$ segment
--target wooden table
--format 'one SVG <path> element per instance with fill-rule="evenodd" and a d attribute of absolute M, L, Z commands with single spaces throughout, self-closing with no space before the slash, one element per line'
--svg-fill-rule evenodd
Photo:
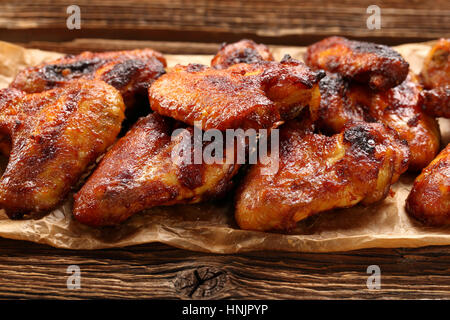
<path fill-rule="evenodd" d="M 233 255 L 205 254 L 181 250 L 160 244 L 151 244 L 127 248 L 93 251 L 76 251 L 62 250 L 26 242 L 0 239 L 0 298 L 232 298 L 282 299 L 391 298 L 450 298 L 450 247 L 431 247 L 415 249 L 376 249 L 327 254 L 264 252 Z M 346 0 L 324 2 L 320 0 L 241 1 L 135 1 L 131 0 L 107 1 L 79 0 L 82 21 L 81 30 L 66 30 L 66 9 L 73 1 L 49 0 L 0 1 L 0 40 L 15 42 L 28 47 L 71 53 L 77 53 L 84 50 L 104 50 L 136 48 L 149 46 L 167 53 L 214 53 L 221 41 L 233 41 L 246 37 L 269 44 L 290 45 L 306 45 L 327 35 L 336 34 L 389 44 L 430 40 L 441 37 L 450 37 L 450 4 L 449 0 L 417 1 L 413 2 L 393 0 L 383 1 L 364 0 L 357 2 Z M 373 3 L 380 6 L 382 17 L 382 30 L 369 30 L 366 26 L 366 8 Z M 365 271 L 369 265 L 378 265 L 381 270 L 381 290 L 368 290 L 366 283 L 369 274 Z M 81 289 L 67 289 L 67 267 L 76 264 L 81 268 Z"/>

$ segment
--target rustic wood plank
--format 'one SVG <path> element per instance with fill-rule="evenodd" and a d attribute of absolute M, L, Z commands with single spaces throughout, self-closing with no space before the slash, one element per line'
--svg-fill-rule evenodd
<path fill-rule="evenodd" d="M 91 51 L 98 52 L 103 51 L 130 50 L 144 48 L 151 48 L 167 54 L 216 54 L 220 46 L 220 43 L 188 42 L 177 42 L 155 41 L 133 40 L 99 39 L 75 39 L 72 41 L 63 42 L 41 41 L 34 41 L 22 43 L 15 43 L 24 47 L 73 54 L 77 54 L 86 51 Z"/>
<path fill-rule="evenodd" d="M 89 251 L 72 251 L 56 249 L 25 242 L 2 239 L 0 245 L 0 298 L 174 298 L 187 299 L 191 298 L 314 299 L 360 299 L 401 298 L 405 299 L 424 298 L 450 298 L 450 247 L 431 247 L 415 249 L 375 249 L 341 253 L 321 254 L 262 252 L 233 255 L 214 255 L 181 250 L 160 244 L 153 244 L 120 249 Z M 366 286 L 367 277 L 366 268 L 373 263 L 381 267 L 381 290 L 368 290 Z M 69 290 L 66 286 L 68 266 L 76 264 L 81 268 L 81 289 Z M 198 287 L 190 283 L 196 270 L 202 276 L 212 277 L 209 282 Z M 181 284 L 188 284 L 194 291 L 182 289 Z"/>
<path fill-rule="evenodd" d="M 276 0 L 270 1 L 256 0 L 240 1 L 236 0 L 218 1 L 193 0 L 185 1 L 148 0 L 144 1 L 126 0 L 118 1 L 114 0 L 102 1 L 80 0 L 76 2 L 81 8 L 81 30 L 66 30 L 66 8 L 74 1 L 60 0 L 15 0 L 0 2 L 0 39 L 8 41 L 27 42 L 35 40 L 46 41 L 68 41 L 78 38 L 101 38 L 142 40 L 208 42 L 235 41 L 242 37 L 249 37 L 268 44 L 305 45 L 327 35 L 336 34 L 358 38 L 383 40 L 388 44 L 426 40 L 450 35 L 450 4 L 448 0 L 421 1 L 406 2 L 398 0 L 379 1 L 365 0 L 356 2 L 348 0 L 343 1 L 301 0 Z M 382 26 L 381 30 L 370 30 L 366 27 L 367 7 L 375 4 L 381 8 Z"/>

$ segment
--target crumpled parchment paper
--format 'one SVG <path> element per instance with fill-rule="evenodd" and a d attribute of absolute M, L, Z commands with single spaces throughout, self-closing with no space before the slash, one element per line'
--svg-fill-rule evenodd
<path fill-rule="evenodd" d="M 360 206 L 319 214 L 299 223 L 297 228 L 288 234 L 266 233 L 240 230 L 234 221 L 232 195 L 225 199 L 212 203 L 155 208 L 136 215 L 120 226 L 97 229 L 82 225 L 73 220 L 71 214 L 72 194 L 62 206 L 50 213 L 18 221 L 9 220 L 4 213 L 0 210 L 0 237 L 24 240 L 47 244 L 55 247 L 71 249 L 95 249 L 126 246 L 154 242 L 160 242 L 190 250 L 219 253 L 232 253 L 256 250 L 271 250 L 309 252 L 323 252 L 342 251 L 373 247 L 415 247 L 431 245 L 450 245 L 450 228 L 435 228 L 425 227 L 407 216 L 404 209 L 404 202 L 414 179 L 414 175 L 406 174 L 393 187 L 394 194 L 375 206 L 367 207 Z M 61 54 L 27 49 L 0 41 L 0 88 L 7 86 L 19 69 L 59 57 Z M 430 47 L 431 43 L 401 45 L 396 48 L 409 62 L 413 71 L 420 72 L 423 59 Z M 209 64 L 211 56 L 201 55 L 166 55 L 170 67 L 176 64 L 198 63 Z M 300 60 L 305 49 L 300 47 L 273 47 L 277 60 L 287 53 Z M 450 141 L 450 121 L 440 118 L 441 130 L 443 134 L 443 146 Z"/>

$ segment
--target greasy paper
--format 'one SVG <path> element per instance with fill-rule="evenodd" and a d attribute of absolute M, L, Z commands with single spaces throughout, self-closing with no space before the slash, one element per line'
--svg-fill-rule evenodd
<path fill-rule="evenodd" d="M 300 222 L 295 230 L 287 234 L 257 232 L 240 230 L 234 221 L 232 193 L 225 199 L 219 201 L 195 205 L 181 205 L 170 207 L 158 207 L 135 215 L 123 224 L 115 227 L 93 228 L 82 225 L 73 220 L 71 214 L 72 194 L 61 207 L 46 215 L 41 215 L 18 221 L 9 220 L 4 213 L 0 211 L 0 237 L 24 240 L 48 244 L 56 247 L 72 249 L 94 249 L 126 246 L 154 242 L 160 242 L 186 249 L 200 251 L 219 253 L 232 253 L 256 250 L 273 250 L 307 252 L 325 252 L 350 250 L 373 247 L 415 247 L 431 245 L 450 245 L 450 228 L 435 228 L 425 227 L 407 216 L 404 209 L 404 203 L 415 176 L 405 175 L 391 188 L 394 192 L 382 202 L 370 207 L 357 206 L 316 215 Z M 19 69 L 58 57 L 61 54 L 25 49 L 0 41 L 0 88 L 6 87 Z M 430 43 L 401 45 L 396 48 L 409 62 L 414 73 L 420 71 L 423 59 L 430 47 Z M 200 55 L 166 55 L 170 67 L 176 64 L 198 63 L 209 64 L 212 56 Z M 299 47 L 273 47 L 277 60 L 287 53 L 300 60 L 305 49 Z M 450 124 L 448 120 L 440 119 L 441 130 L 443 134 L 443 145 L 449 142 L 450 135 Z"/>

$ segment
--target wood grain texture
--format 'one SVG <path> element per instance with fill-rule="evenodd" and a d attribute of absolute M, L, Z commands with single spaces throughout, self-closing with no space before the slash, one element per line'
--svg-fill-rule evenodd
<path fill-rule="evenodd" d="M 217 299 L 222 298 L 285 299 L 397 299 L 450 298 L 450 247 L 431 247 L 415 249 L 375 249 L 341 253 L 317 254 L 266 252 L 232 255 L 211 255 L 181 250 L 160 244 L 153 244 L 119 249 L 91 251 L 67 251 L 25 242 L 0 239 L 0 298 L 57 298 L 62 299 L 85 298 L 138 298 Z M 368 290 L 366 286 L 368 265 L 380 265 L 381 271 L 381 290 Z M 81 269 L 81 289 L 69 290 L 66 285 L 68 275 L 66 271 L 69 265 L 78 265 Z M 207 279 L 206 283 L 195 284 L 195 271 L 200 278 Z"/>
<path fill-rule="evenodd" d="M 216 54 L 220 47 L 220 43 L 189 42 L 163 41 L 128 40 L 110 39 L 88 39 L 75 39 L 71 41 L 60 42 L 46 41 L 34 41 L 22 43 L 15 43 L 24 47 L 71 54 L 77 54 L 86 51 L 105 51 L 128 50 L 150 48 L 164 53 L 165 54 Z"/>
<path fill-rule="evenodd" d="M 0 40 L 23 42 L 37 41 L 68 41 L 78 38 L 103 38 L 137 40 L 208 42 L 235 41 L 243 37 L 247 37 L 270 44 L 303 45 L 310 43 L 330 34 L 336 34 L 364 39 L 371 39 L 390 44 L 428 40 L 450 35 L 450 4 L 448 0 L 409 1 L 391 0 L 384 1 L 374 0 L 351 1 L 347 0 L 334 1 L 310 0 L 274 0 L 270 1 L 258 0 L 239 1 L 235 0 L 217 1 L 193 0 L 188 1 L 172 0 L 148 0 L 144 1 L 128 0 L 114 0 L 102 1 L 80 0 L 75 3 L 81 7 L 81 30 L 68 30 L 66 26 L 67 13 L 66 8 L 74 2 L 70 0 L 8 0 L 0 2 Z M 381 30 L 369 30 L 365 24 L 369 15 L 366 11 L 369 5 L 378 5 L 381 9 Z"/>

